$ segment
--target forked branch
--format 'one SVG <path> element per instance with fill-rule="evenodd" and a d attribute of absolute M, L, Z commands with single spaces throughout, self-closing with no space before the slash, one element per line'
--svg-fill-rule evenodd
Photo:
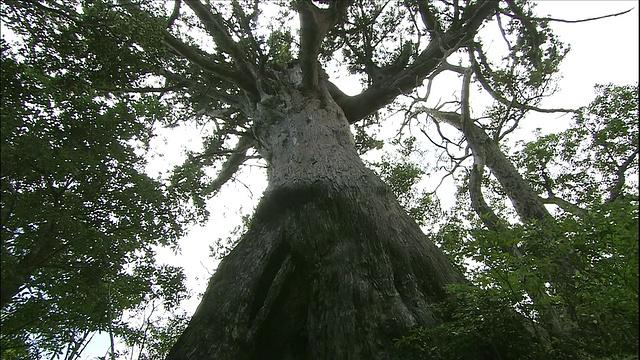
<path fill-rule="evenodd" d="M 211 60 L 206 58 L 203 54 L 192 48 L 167 32 L 165 32 L 163 42 L 166 47 L 181 56 L 185 58 L 195 65 L 205 71 L 216 75 L 237 85 L 242 90 L 251 94 L 257 95 L 257 90 L 255 85 L 255 81 L 236 71 L 226 64 L 220 64 Z"/>
<path fill-rule="evenodd" d="M 222 166 L 222 168 L 215 179 L 209 185 L 205 191 L 205 193 L 214 194 L 228 181 L 229 181 L 238 170 L 241 165 L 249 158 L 247 155 L 248 150 L 255 146 L 255 139 L 250 135 L 246 134 L 241 136 L 236 146 Z"/>
<path fill-rule="evenodd" d="M 254 64 L 247 60 L 247 49 L 239 43 L 233 40 L 223 23 L 224 22 L 221 15 L 211 10 L 199 1 L 188 1 L 187 4 L 193 10 L 215 42 L 219 50 L 230 55 L 238 70 L 254 84 L 257 84 L 259 77 Z"/>
<path fill-rule="evenodd" d="M 299 59 L 301 64 L 302 74 L 302 87 L 306 89 L 313 89 L 317 88 L 319 76 L 319 63 L 317 59 L 321 49 L 321 45 L 328 31 L 336 25 L 338 21 L 345 13 L 350 1 L 331 1 L 328 9 L 320 9 L 309 0 L 300 0 L 296 4 L 300 20 L 300 50 Z"/>

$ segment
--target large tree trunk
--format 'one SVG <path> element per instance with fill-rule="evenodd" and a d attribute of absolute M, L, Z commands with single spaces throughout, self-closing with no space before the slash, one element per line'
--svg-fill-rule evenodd
<path fill-rule="evenodd" d="M 188 327 L 171 351 L 167 359 L 393 359 L 392 341 L 418 326 L 432 326 L 438 322 L 428 305 L 445 299 L 445 284 L 466 282 L 464 278 L 403 210 L 388 187 L 371 171 L 365 167 L 356 152 L 347 120 L 339 107 L 326 94 L 313 96 L 292 91 L 286 96 L 279 96 L 277 105 L 259 106 L 256 114 L 261 125 L 256 131 L 261 153 L 269 163 L 269 183 L 248 230 L 237 246 L 221 263 Z"/>

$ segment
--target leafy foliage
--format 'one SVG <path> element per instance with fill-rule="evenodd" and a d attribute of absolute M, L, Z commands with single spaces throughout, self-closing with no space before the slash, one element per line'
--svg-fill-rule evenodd
<path fill-rule="evenodd" d="M 521 153 L 515 157 L 516 164 L 523 169 L 525 176 L 540 194 L 552 198 L 556 196 L 576 204 L 600 204 L 623 197 L 637 196 L 637 181 L 633 175 L 637 176 L 638 158 L 638 86 L 629 86 L 600 85 L 595 88 L 599 96 L 576 117 L 574 126 L 564 132 L 540 137 L 537 141 L 525 144 Z"/>
<path fill-rule="evenodd" d="M 441 318 L 442 324 L 431 328 L 418 328 L 405 337 L 396 341 L 394 345 L 401 355 L 410 357 L 436 359 L 461 359 L 478 358 L 482 356 L 489 358 L 496 356 L 505 359 L 541 359 L 542 345 L 533 339 L 526 328 L 531 326 L 525 319 L 513 310 L 512 303 L 499 289 L 493 288 L 483 289 L 471 286 L 453 286 L 449 288 L 450 300 L 437 306 L 435 311 Z"/>
<path fill-rule="evenodd" d="M 575 125 L 565 131 L 544 136 L 523 145 L 524 149 L 514 158 L 541 196 L 560 206 L 553 222 L 546 222 L 542 228 L 537 224 L 513 224 L 498 231 L 483 229 L 463 196 L 435 237 L 460 267 L 471 259 L 477 264 L 470 274 L 479 288 L 451 288 L 453 300 L 441 305 L 443 313 L 450 316 L 448 322 L 431 329 L 419 329 L 396 343 L 402 350 L 442 358 L 465 358 L 465 345 L 475 340 L 479 324 L 487 327 L 487 341 L 506 358 L 561 359 L 569 357 L 588 359 L 620 359 L 633 357 L 638 352 L 638 195 L 637 191 L 638 157 L 637 139 L 638 115 L 637 86 L 609 86 L 597 86 L 598 96 L 576 119 Z M 557 334 L 543 321 L 546 312 L 560 313 L 568 334 Z M 512 349 L 501 342 L 492 340 L 493 333 L 498 341 L 501 337 L 523 342 L 513 349 L 526 349 L 521 353 L 509 353 Z M 543 287 L 546 292 L 534 302 L 528 289 Z M 506 324 L 520 324 L 517 331 L 512 334 L 501 333 Z M 561 263 L 569 264 L 574 273 L 568 273 L 557 267 Z M 502 309 L 497 316 L 491 312 L 496 309 Z M 515 256 L 512 249 L 517 249 L 521 256 Z"/>
<path fill-rule="evenodd" d="M 433 195 L 423 190 L 419 190 L 418 184 L 425 172 L 410 156 L 415 151 L 415 137 L 410 137 L 401 142 L 397 139 L 392 141 L 392 145 L 400 147 L 399 156 L 395 157 L 387 155 L 382 157 L 381 161 L 374 161 L 369 164 L 389 186 L 407 212 L 420 226 L 424 226 L 441 211 L 438 199 Z"/>
<path fill-rule="evenodd" d="M 2 266 L 2 357 L 26 358 L 64 354 L 76 357 L 91 332 L 126 332 L 127 326 L 119 320 L 123 313 L 155 299 L 161 300 L 168 309 L 176 306 L 185 295 L 183 269 L 155 263 L 154 252 L 156 246 L 177 246 L 177 239 L 184 234 L 184 226 L 193 217 L 170 192 L 166 185 L 146 175 L 144 155 L 156 121 L 168 112 L 156 95 L 134 94 L 107 94 L 97 89 L 107 86 L 126 86 L 144 81 L 144 70 L 157 66 L 159 57 L 150 51 L 136 51 L 133 40 L 122 42 L 122 37 L 132 35 L 131 31 L 119 32 L 132 24 L 99 1 L 86 8 L 81 18 L 53 19 L 49 12 L 35 11 L 26 3 L 2 4 L 2 15 L 25 41 L 19 45 L 2 40 L 1 170 Z M 158 42 L 150 34 L 156 31 L 142 26 L 139 41 Z"/>

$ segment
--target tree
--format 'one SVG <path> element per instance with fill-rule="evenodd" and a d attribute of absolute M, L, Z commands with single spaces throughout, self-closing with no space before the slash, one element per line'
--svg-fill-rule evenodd
<path fill-rule="evenodd" d="M 563 236 L 556 246 L 560 252 L 568 254 L 575 270 L 559 281 L 553 291 L 555 297 L 561 299 L 569 311 L 568 325 L 572 328 L 577 340 L 570 345 L 593 355 L 604 356 L 626 356 L 637 354 L 637 314 L 638 292 L 637 286 L 638 191 L 638 85 L 616 86 L 610 84 L 596 86 L 597 96 L 593 102 L 576 114 L 573 126 L 561 133 L 542 136 L 536 141 L 525 144 L 520 156 L 514 160 L 543 202 L 558 206 L 555 226 Z M 553 257 L 548 254 L 532 255 L 544 261 Z"/>
<path fill-rule="evenodd" d="M 2 39 L 1 168 L 0 172 L 2 237 L 1 278 L 2 332 L 1 345 L 2 359 L 33 358 L 61 356 L 74 360 L 94 334 L 100 331 L 127 337 L 128 325 L 121 320 L 123 312 L 135 309 L 146 301 L 160 301 L 171 309 L 186 295 L 181 268 L 155 264 L 155 246 L 164 245 L 175 247 L 185 224 L 191 221 L 191 212 L 182 206 L 164 185 L 144 173 L 143 150 L 151 136 L 153 121 L 163 113 L 162 107 L 150 96 L 114 96 L 97 91 L 81 81 L 99 81 L 100 75 L 85 66 L 91 57 L 69 39 L 74 29 L 66 29 L 60 19 L 47 17 L 47 13 L 32 11 L 19 21 L 56 21 L 49 27 L 21 27 L 26 42 L 18 46 Z M 3 21 L 19 14 L 19 4 L 2 4 Z M 100 30 L 99 24 L 90 30 Z"/>
<path fill-rule="evenodd" d="M 512 55 L 518 61 L 517 68 L 532 67 L 522 75 L 539 89 L 553 72 L 563 53 L 546 25 L 549 20 L 535 17 L 527 1 L 424 2 L 407 0 L 396 4 L 368 0 L 272 2 L 283 11 L 272 27 L 264 26 L 265 3 L 235 0 L 228 2 L 175 1 L 174 9 L 165 9 L 161 3 L 110 1 L 83 3 L 46 1 L 11 2 L 3 6 L 3 17 L 28 40 L 23 48 L 29 53 L 53 52 L 50 63 L 65 65 L 58 77 L 71 76 L 88 90 L 120 95 L 129 104 L 132 94 L 157 94 L 148 98 L 164 107 L 167 125 L 174 125 L 187 118 L 199 119 L 213 130 L 205 137 L 201 153 L 189 153 L 189 159 L 175 170 L 169 189 L 179 201 L 188 202 L 203 214 L 204 200 L 218 191 L 249 158 L 259 157 L 266 162 L 269 183 L 244 235 L 213 276 L 199 308 L 169 354 L 167 359 L 397 358 L 391 343 L 419 325 L 430 329 L 443 321 L 433 306 L 448 299 L 447 286 L 468 284 L 467 280 L 401 207 L 391 189 L 361 161 L 349 126 L 361 122 L 363 127 L 374 122 L 380 110 L 444 71 L 454 69 L 446 60 L 459 53 L 483 54 L 483 45 L 476 37 L 478 30 L 494 16 L 509 18 L 508 33 L 518 39 Z M 327 69 L 335 63 L 363 79 L 364 91 L 349 97 L 328 79 Z M 519 72 L 494 72 L 487 90 L 510 90 Z M 485 348 L 479 339 L 468 344 L 475 358 L 493 358 L 496 349 Z M 490 64 L 482 58 L 472 63 L 475 77 L 481 82 Z M 295 34 L 286 20 L 293 9 L 299 16 L 299 34 Z M 528 109 L 536 97 L 514 101 L 515 108 Z M 220 163 L 218 177 L 209 178 L 205 170 Z M 53 39 L 42 45 L 37 38 L 44 31 Z M 140 32 L 129 31 L 134 24 Z"/>
<path fill-rule="evenodd" d="M 500 339 L 507 335 L 520 345 L 510 349 L 499 348 L 511 357 L 524 358 L 627 358 L 637 354 L 637 270 L 638 204 L 637 183 L 632 176 L 638 173 L 638 91 L 636 86 L 597 86 L 598 96 L 589 106 L 576 112 L 574 125 L 562 132 L 543 136 L 521 145 L 521 150 L 513 156 L 499 149 L 495 140 L 483 141 L 492 171 L 496 164 L 507 164 L 475 184 L 473 178 L 477 162 L 470 167 L 468 178 L 461 185 L 462 199 L 436 236 L 455 262 L 471 258 L 483 265 L 474 273 L 473 281 L 481 290 L 462 288 L 451 289 L 458 299 L 442 309 L 452 321 L 431 329 L 414 332 L 398 345 L 425 355 L 434 355 L 430 349 L 418 345 L 426 339 L 436 338 L 441 345 L 437 352 L 448 358 L 463 358 L 470 350 L 466 345 L 473 336 L 474 325 L 488 327 L 488 343 L 500 348 Z M 518 308 L 542 333 L 543 337 L 551 336 L 552 348 L 537 348 L 529 341 L 524 341 L 513 327 L 519 320 L 495 310 L 501 308 Z M 526 223 L 517 203 L 528 197 L 543 203 L 556 205 L 559 209 L 554 213 L 545 209 L 545 216 Z M 475 124 L 464 130 L 460 125 L 460 115 L 429 110 L 431 114 L 450 123 L 460 131 L 475 131 L 479 138 L 490 138 Z M 495 203 L 511 197 L 515 211 L 523 221 L 509 224 L 510 214 Z M 517 170 L 510 176 L 504 176 L 505 169 L 516 168 L 524 170 L 524 177 Z M 460 222 L 461 215 L 470 210 L 471 223 Z M 510 186 L 520 186 L 519 191 L 508 190 Z M 527 350 L 514 356 L 512 350 Z M 571 271 L 562 270 L 561 265 L 570 266 Z M 452 339 L 450 333 L 465 334 Z M 532 285 L 544 286 L 543 293 Z M 485 201 L 485 194 L 489 194 L 492 202 Z"/>

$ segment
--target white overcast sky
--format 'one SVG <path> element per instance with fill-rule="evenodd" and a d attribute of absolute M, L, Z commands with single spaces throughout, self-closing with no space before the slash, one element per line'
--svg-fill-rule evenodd
<path fill-rule="evenodd" d="M 572 108 L 587 105 L 594 98 L 594 84 L 614 83 L 618 85 L 635 84 L 638 80 L 638 17 L 638 1 L 564 1 L 548 0 L 538 2 L 537 15 L 571 20 L 587 18 L 633 9 L 630 13 L 617 17 L 584 23 L 568 24 L 553 22 L 552 27 L 563 42 L 570 44 L 571 50 L 561 66 L 560 92 L 544 101 L 541 107 Z M 226 238 L 240 220 L 239 209 L 246 213 L 251 212 L 265 186 L 264 178 L 259 169 L 244 169 L 241 180 L 253 190 L 253 200 L 249 191 L 241 184 L 229 185 L 208 205 L 212 216 L 206 225 L 192 228 L 188 236 L 181 240 L 182 253 L 178 255 L 163 251 L 159 253 L 161 261 L 184 267 L 188 278 L 188 284 L 194 295 L 183 307 L 191 314 L 200 301 L 195 295 L 204 291 L 209 278 L 218 263 L 209 257 L 209 247 L 218 237 Z M 166 155 L 163 159 L 151 162 L 155 173 L 164 165 L 179 163 L 180 158 L 175 156 L 185 147 L 199 148 L 199 135 L 191 131 L 176 130 L 167 135 L 160 136 L 157 143 L 158 150 Z M 564 128 L 571 121 L 569 116 L 545 116 L 529 119 L 524 131 L 530 133 L 538 126 L 546 132 Z M 93 346 L 83 356 L 88 359 L 104 354 L 108 346 L 106 342 L 104 346 Z"/>

